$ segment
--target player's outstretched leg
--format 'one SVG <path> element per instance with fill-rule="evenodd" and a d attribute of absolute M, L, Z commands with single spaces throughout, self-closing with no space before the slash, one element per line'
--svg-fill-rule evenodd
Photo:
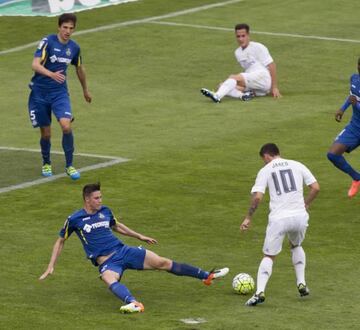
<path fill-rule="evenodd" d="M 331 147 L 326 157 L 339 169 L 350 176 L 353 180 L 350 188 L 347 195 L 351 198 L 355 196 L 358 192 L 360 188 L 360 173 L 353 169 L 349 163 L 345 159 L 342 155 L 348 148 L 347 146 L 340 143 L 334 143 Z"/>
<path fill-rule="evenodd" d="M 215 92 L 212 91 L 205 88 L 201 88 L 201 90 L 200 90 L 203 95 L 210 98 L 212 101 L 216 103 L 220 103 L 221 99 L 220 98 L 216 96 Z"/>
<path fill-rule="evenodd" d="M 310 291 L 306 285 L 305 276 L 306 257 L 303 248 L 300 246 L 296 246 L 291 249 L 292 257 L 292 261 L 296 275 L 297 285 L 298 290 L 301 297 L 309 295 Z"/>
<path fill-rule="evenodd" d="M 208 272 L 194 266 L 182 263 L 178 263 L 167 258 L 161 257 L 149 250 L 146 250 L 146 254 L 144 262 L 144 269 L 152 269 L 165 270 L 175 275 L 180 276 L 187 276 L 197 278 L 203 281 L 205 285 L 210 285 L 214 279 L 217 279 L 225 276 L 229 272 L 229 268 L 224 268 Z"/>
<path fill-rule="evenodd" d="M 119 282 L 118 282 L 120 278 L 120 274 L 111 270 L 106 270 L 101 274 L 101 278 L 108 286 L 111 292 L 117 297 L 126 303 L 126 305 L 120 307 L 120 313 L 136 313 L 143 312 L 144 308 L 143 304 L 137 301 L 132 295 L 126 286 Z"/>

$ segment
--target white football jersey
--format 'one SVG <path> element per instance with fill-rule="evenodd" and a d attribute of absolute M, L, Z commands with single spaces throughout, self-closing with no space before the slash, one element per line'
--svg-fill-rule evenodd
<path fill-rule="evenodd" d="M 235 52 L 235 56 L 237 60 L 245 72 L 252 72 L 262 70 L 267 70 L 268 65 L 273 62 L 273 60 L 267 48 L 263 44 L 256 42 L 250 41 L 248 46 L 244 49 L 241 47 L 237 48 Z"/>
<path fill-rule="evenodd" d="M 310 185 L 316 182 L 316 179 L 307 167 L 301 163 L 293 160 L 289 160 L 281 158 L 276 158 L 264 166 L 258 173 L 255 184 L 252 188 L 251 193 L 258 192 L 265 193 L 267 187 L 268 187 L 270 196 L 270 213 L 269 218 L 283 218 L 306 212 L 303 194 L 303 185 Z"/>

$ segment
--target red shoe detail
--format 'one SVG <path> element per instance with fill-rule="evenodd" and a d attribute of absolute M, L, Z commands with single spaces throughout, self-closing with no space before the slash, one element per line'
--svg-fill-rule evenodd
<path fill-rule="evenodd" d="M 213 280 L 215 275 L 213 274 L 215 273 L 210 273 L 207 279 L 203 280 L 203 283 L 208 286 L 210 286 L 212 284 L 212 280 Z"/>
<path fill-rule="evenodd" d="M 355 196 L 357 193 L 360 187 L 360 181 L 352 181 L 351 187 L 350 188 L 348 192 L 348 196 L 351 198 Z"/>

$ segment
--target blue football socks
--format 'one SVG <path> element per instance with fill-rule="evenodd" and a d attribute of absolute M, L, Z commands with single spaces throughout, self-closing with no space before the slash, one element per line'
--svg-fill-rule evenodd
<path fill-rule="evenodd" d="M 113 293 L 115 295 L 127 304 L 137 300 L 131 295 L 131 294 L 127 287 L 124 285 L 118 282 L 113 282 L 115 283 L 111 284 L 109 288 Z"/>
<path fill-rule="evenodd" d="M 327 155 L 328 159 L 338 168 L 342 171 L 346 173 L 351 176 L 353 180 L 358 181 L 360 180 L 360 173 L 353 169 L 351 166 L 345 159 L 342 155 L 337 155 L 329 152 Z"/>
<path fill-rule="evenodd" d="M 199 268 L 186 264 L 177 263 L 173 261 L 171 270 L 169 272 L 178 276 L 188 276 L 193 277 L 204 280 L 208 278 L 209 274 L 208 272 L 204 271 Z"/>
<path fill-rule="evenodd" d="M 72 132 L 66 134 L 64 133 L 63 132 L 62 144 L 65 155 L 66 163 L 66 167 L 72 166 L 74 149 L 74 140 Z"/>
<path fill-rule="evenodd" d="M 43 160 L 43 165 L 47 164 L 51 164 L 50 157 L 50 152 L 51 144 L 50 139 L 45 139 L 41 138 L 40 140 L 41 152 Z"/>

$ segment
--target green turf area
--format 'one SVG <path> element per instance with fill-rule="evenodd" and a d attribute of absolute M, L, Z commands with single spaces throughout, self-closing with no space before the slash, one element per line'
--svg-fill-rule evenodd
<path fill-rule="evenodd" d="M 91 106 L 85 103 L 73 69 L 69 69 L 69 85 L 75 117 L 74 132 L 77 152 L 100 154 L 129 158 L 131 162 L 84 173 L 80 181 L 75 183 L 66 178 L 50 183 L 0 195 L 1 210 L 0 251 L 1 270 L 0 323 L 3 329 L 236 329 L 357 329 L 360 307 L 356 299 L 360 295 L 358 274 L 359 197 L 349 200 L 346 195 L 351 180 L 331 165 L 325 157 L 328 147 L 350 118 L 351 108 L 345 115 L 341 124 L 335 122 L 334 115 L 348 93 L 349 76 L 356 71 L 360 43 L 307 39 L 270 35 L 254 34 L 251 39 L 265 43 L 277 63 L 280 89 L 284 97 L 276 102 L 271 97 L 259 98 L 247 103 L 225 98 L 221 104 L 214 104 L 199 94 L 200 87 L 213 88 L 231 73 L 240 71 L 233 54 L 236 43 L 232 32 L 144 23 L 73 37 L 81 46 L 93 100 Z M 209 288 L 194 280 L 157 272 L 126 272 L 122 281 L 145 306 L 145 314 L 124 316 L 117 312 L 121 304 L 97 278 L 97 271 L 86 259 L 76 235 L 68 240 L 52 277 L 42 283 L 37 280 L 46 267 L 58 232 L 68 215 L 82 206 L 81 189 L 84 183 L 102 180 L 104 202 L 132 228 L 159 241 L 152 249 L 161 255 L 209 269 L 215 266 L 229 266 L 229 277 Z M 232 293 L 231 280 L 237 273 L 247 272 L 255 277 L 260 260 L 268 210 L 266 199 L 255 215 L 252 230 L 240 235 L 238 228 L 248 208 L 251 188 L 257 172 L 263 166 L 257 151 L 265 142 L 277 142 L 284 156 L 307 164 L 319 181 L 322 191 L 311 209 L 309 230 L 304 245 L 307 256 L 307 279 L 312 294 L 306 299 L 298 298 L 289 250 L 286 243 L 274 266 L 264 305 L 250 309 L 243 306 L 247 298 Z M 256 31 L 358 39 L 357 1 L 276 1 L 252 0 L 166 19 L 171 22 L 231 28 L 240 21 L 246 21 Z M 33 47 L 25 50 L 0 56 L 0 71 L 4 78 L 0 95 L 1 115 L 0 146 L 38 149 L 38 132 L 32 129 L 27 114 L 28 82 L 30 78 Z M 213 0 L 145 0 L 127 4 L 79 13 L 78 30 L 159 15 L 218 2 Z M 0 18 L 0 50 L 36 41 L 56 30 L 56 18 Z M 8 182 L 9 164 L 16 164 L 17 178 L 24 179 L 27 170 L 38 172 L 38 156 L 0 153 L 1 171 L 0 182 Z M 184 325 L 182 318 L 203 318 L 208 322 L 198 325 Z M 346 157 L 356 168 L 360 168 L 359 151 Z M 61 134 L 55 124 L 53 146 L 60 146 Z M 125 243 L 139 245 L 137 241 L 125 237 Z M 56 158 L 61 170 L 62 156 Z"/>

